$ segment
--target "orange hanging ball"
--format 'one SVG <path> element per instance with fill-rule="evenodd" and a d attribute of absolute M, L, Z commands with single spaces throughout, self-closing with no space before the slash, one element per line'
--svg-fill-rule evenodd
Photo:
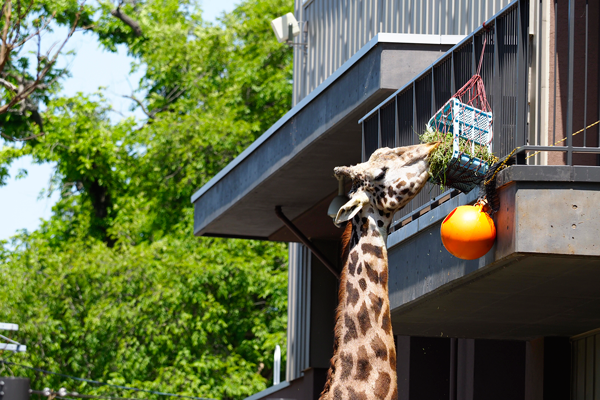
<path fill-rule="evenodd" d="M 455 208 L 443 221 L 441 227 L 441 238 L 445 248 L 453 255 L 461 259 L 470 260 L 479 258 L 485 255 L 492 247 L 496 236 L 496 231 L 494 223 L 490 216 L 482 210 L 483 205 L 476 205 L 474 206 L 466 205 Z"/>

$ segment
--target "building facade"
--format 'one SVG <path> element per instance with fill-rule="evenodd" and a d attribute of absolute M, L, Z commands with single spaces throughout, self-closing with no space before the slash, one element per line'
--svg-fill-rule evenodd
<path fill-rule="evenodd" d="M 475 202 L 479 190 L 463 193 L 429 184 L 410 204 L 396 214 L 388 239 L 390 304 L 398 358 L 399 399 L 592 399 L 600 397 L 600 210 L 600 154 L 599 47 L 600 4 L 583 0 L 452 1 L 432 0 L 364 0 L 360 1 L 296 0 L 295 13 L 302 27 L 295 46 L 293 108 L 194 196 L 196 234 L 289 241 L 289 303 L 286 381 L 250 398 L 315 399 L 322 389 L 333 348 L 334 315 L 337 304 L 337 279 L 328 269 L 340 271 L 339 252 L 341 232 L 327 215 L 327 207 L 338 191 L 332 167 L 360 163 L 378 148 L 415 144 L 428 119 L 477 71 L 478 62 L 494 117 L 493 153 L 502 158 L 516 149 L 517 164 L 501 172 L 496 182 L 502 208 L 493 216 L 499 234 L 494 248 L 479 260 L 465 261 L 451 256 L 443 247 L 439 233 L 441 221 L 456 206 Z"/>

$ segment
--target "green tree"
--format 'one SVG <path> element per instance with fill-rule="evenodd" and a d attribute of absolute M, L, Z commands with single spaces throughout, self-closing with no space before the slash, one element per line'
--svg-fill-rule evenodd
<path fill-rule="evenodd" d="M 30 154 L 37 162 L 54 162 L 57 168 L 52 188 L 62 194 L 52 216 L 38 231 L 18 236 L 5 246 L 1 256 L 0 275 L 6 278 L 5 290 L 0 293 L 0 319 L 21 324 L 18 339 L 28 345 L 28 352 L 11 358 L 23 363 L 76 376 L 189 395 L 231 399 L 242 398 L 266 387 L 272 374 L 272 355 L 276 343 L 285 348 L 287 273 L 285 244 L 193 237 L 193 209 L 189 197 L 288 110 L 291 104 L 291 50 L 275 42 L 268 21 L 291 10 L 291 0 L 244 1 L 216 26 L 202 21 L 201 12 L 193 3 L 171 0 L 148 0 L 119 4 L 101 3 L 92 30 L 109 50 L 124 43 L 145 73 L 138 92 L 131 95 L 133 105 L 144 110 L 146 120 L 125 119 L 116 124 L 109 121 L 109 106 L 101 95 L 47 98 L 44 116 L 46 135 L 19 145 L 7 142 L 0 152 L 0 160 L 5 167 L 14 159 Z M 83 393 L 152 398 L 149 394 L 122 392 L 38 374 L 33 382 L 39 387 L 63 387 Z M 32 372 L 18 369 L 17 373 L 31 376 Z"/>
<path fill-rule="evenodd" d="M 66 75 L 66 69 L 56 67 L 56 62 L 64 46 L 78 27 L 90 23 L 92 8 L 79 3 L 75 0 L 3 0 L 0 9 L 0 136 L 11 141 L 22 141 L 29 140 L 44 134 L 44 124 L 38 108 L 40 102 L 45 103 L 58 88 L 58 79 Z M 47 51 L 42 51 L 42 35 L 56 25 L 67 25 L 70 29 L 63 41 L 50 46 Z M 25 47 L 35 41 L 38 48 L 36 54 L 26 54 Z"/>

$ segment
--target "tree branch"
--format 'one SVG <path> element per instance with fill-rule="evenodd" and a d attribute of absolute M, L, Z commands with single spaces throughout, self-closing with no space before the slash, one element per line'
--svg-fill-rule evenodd
<path fill-rule="evenodd" d="M 24 138 L 19 138 L 13 137 L 4 133 L 0 131 L 0 135 L 5 138 L 12 141 L 25 141 L 33 139 L 38 138 L 45 135 L 45 132 L 40 132 L 42 133 L 32 135 Z"/>
<path fill-rule="evenodd" d="M 120 6 L 115 9 L 116 10 L 111 10 L 110 13 L 115 17 L 119 19 L 124 23 L 129 26 L 137 37 L 142 36 L 143 33 L 139 23 L 130 17 L 122 11 L 121 12 Z"/>
<path fill-rule="evenodd" d="M 29 85 L 19 89 L 17 94 L 9 102 L 2 106 L 0 106 L 0 114 L 8 111 L 8 109 L 26 98 L 34 92 L 39 86 L 46 75 L 55 63 L 61 51 L 73 34 L 76 29 L 80 14 L 78 13 L 72 26 L 66 38 L 56 51 L 51 59 L 47 63 L 43 69 L 39 70 L 39 66 L 41 59 L 40 55 L 38 53 L 38 71 L 36 75 L 36 80 Z M 44 58 L 48 58 L 52 49 L 51 48 Z M 32 136 L 31 138 L 43 135 L 41 134 Z M 3 134 L 2 136 L 9 138 L 11 137 Z M 4 67 L 0 63 L 0 68 Z M 4 41 L 3 43 L 3 49 L 4 47 Z"/>
<path fill-rule="evenodd" d="M 3 10 L 5 21 L 4 28 L 2 34 L 2 43 L 0 49 L 0 72 L 2 72 L 12 50 L 11 45 L 7 42 L 8 32 L 10 24 L 11 17 L 12 5 L 11 0 L 9 0 L 3 5 Z M 5 5 L 7 9 L 4 9 Z"/>
<path fill-rule="evenodd" d="M 149 117 L 147 118 L 154 119 L 155 117 L 155 112 L 152 112 L 152 113 L 147 110 L 144 105 L 140 100 L 133 96 L 123 95 L 122 97 L 130 99 L 137 103 L 141 108 L 144 113 L 145 114 Z"/>
<path fill-rule="evenodd" d="M 18 92 L 17 91 L 17 86 L 1 78 L 0 79 L 0 85 L 4 86 L 7 89 L 14 93 Z"/>

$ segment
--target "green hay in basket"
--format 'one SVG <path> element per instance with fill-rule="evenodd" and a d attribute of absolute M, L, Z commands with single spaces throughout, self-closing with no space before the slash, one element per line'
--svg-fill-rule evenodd
<path fill-rule="evenodd" d="M 453 153 L 453 133 L 444 134 L 437 131 L 427 131 L 419 136 L 420 142 L 425 143 L 439 141 L 443 141 L 432 154 L 430 154 L 429 162 L 430 164 L 429 175 L 432 182 L 441 186 L 442 190 L 445 190 L 447 180 L 446 173 L 448 167 L 451 161 Z M 485 146 L 477 145 L 474 146 L 474 153 L 472 150 L 471 144 L 466 140 L 459 137 L 459 147 L 460 151 L 472 157 L 476 157 L 483 161 L 487 162 L 490 166 L 498 160 L 493 154 L 489 153 Z"/>

